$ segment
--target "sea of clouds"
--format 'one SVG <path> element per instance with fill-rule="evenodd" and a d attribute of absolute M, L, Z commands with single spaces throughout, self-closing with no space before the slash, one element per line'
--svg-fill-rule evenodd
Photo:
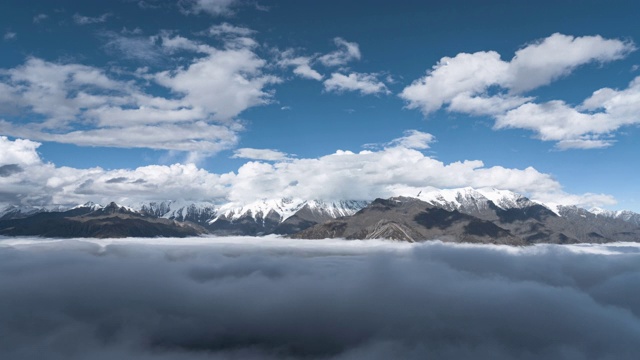
<path fill-rule="evenodd" d="M 545 245 L 522 247 L 447 244 L 439 242 L 414 244 L 385 241 L 295 240 L 276 238 L 187 238 L 183 239 L 57 240 L 26 238 L 0 238 L 0 359 L 427 359 L 634 359 L 640 351 L 640 244 L 575 245 L 571 246 Z"/>

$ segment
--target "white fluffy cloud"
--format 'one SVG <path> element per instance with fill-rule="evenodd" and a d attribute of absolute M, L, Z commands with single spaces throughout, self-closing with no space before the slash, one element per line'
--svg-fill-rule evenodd
<path fill-rule="evenodd" d="M 495 128 L 522 128 L 534 131 L 541 140 L 557 141 L 557 147 L 561 149 L 574 148 L 586 149 L 607 147 L 612 145 L 614 141 L 611 134 L 623 126 L 640 124 L 640 76 L 632 81 L 626 89 L 620 90 L 605 88 L 596 91 L 579 106 L 573 107 L 561 101 L 551 101 L 544 103 L 526 103 L 497 117 Z"/>
<path fill-rule="evenodd" d="M 225 47 L 221 49 L 177 35 L 166 32 L 145 39 L 136 35 L 134 43 L 123 42 L 126 36 L 111 36 L 107 46 L 123 51 L 142 41 L 145 50 L 131 55 L 143 60 L 160 58 L 162 54 L 180 53 L 191 58 L 190 64 L 152 73 L 146 67 L 124 79 L 122 73 L 113 74 L 106 70 L 84 65 L 56 63 L 37 58 L 30 58 L 22 65 L 0 72 L 0 114 L 22 113 L 20 125 L 13 123 L 10 117 L 0 120 L 0 130 L 2 134 L 40 140 L 95 146 L 132 147 L 201 152 L 210 154 L 235 146 L 238 133 L 244 127 L 234 118 L 250 107 L 270 103 L 273 93 L 266 87 L 280 81 L 278 77 L 265 73 L 266 61 L 254 53 L 255 43 L 252 39 L 239 36 L 247 32 L 235 27 L 223 31 L 235 33 L 224 38 Z M 158 85 L 167 88 L 173 96 L 156 96 L 148 89 Z"/>
<path fill-rule="evenodd" d="M 239 158 L 255 160 L 274 161 L 282 161 L 289 159 L 288 154 L 277 150 L 268 149 L 242 148 L 235 150 L 232 158 Z"/>
<path fill-rule="evenodd" d="M 41 144 L 33 141 L 22 139 L 17 139 L 13 142 L 6 137 L 0 135 L 0 161 L 0 165 L 14 164 L 21 165 L 32 165 L 40 162 L 40 158 L 36 150 Z"/>
<path fill-rule="evenodd" d="M 311 67 L 314 60 L 314 56 L 296 56 L 292 49 L 289 49 L 279 54 L 279 59 L 276 63 L 281 67 L 293 67 L 294 74 L 300 77 L 319 81 L 323 79 L 323 75 L 318 72 Z"/>
<path fill-rule="evenodd" d="M 326 91 L 333 92 L 356 91 L 364 95 L 379 94 L 386 94 L 390 93 L 385 84 L 378 79 L 376 74 L 359 73 L 353 72 L 347 75 L 339 73 L 333 73 L 330 78 L 324 81 L 324 87 Z"/>
<path fill-rule="evenodd" d="M 60 167 L 42 161 L 36 151 L 38 143 L 26 140 L 10 140 L 0 137 L 0 166 L 13 165 L 18 170 L 0 178 L 0 203 L 9 204 L 38 205 L 52 204 L 69 205 L 92 201 L 100 203 L 115 201 L 126 204 L 135 204 L 141 201 L 176 200 L 249 203 L 261 199 L 295 198 L 332 200 L 337 199 L 369 200 L 374 198 L 416 194 L 421 190 L 429 187 L 448 188 L 469 186 L 478 188 L 489 187 L 512 190 L 540 200 L 561 199 L 565 205 L 608 205 L 615 201 L 610 196 L 598 194 L 575 195 L 564 192 L 560 184 L 550 176 L 530 167 L 523 169 L 504 168 L 499 166 L 487 167 L 479 160 L 456 162 L 446 164 L 411 148 L 424 149 L 434 138 L 425 132 L 409 131 L 403 137 L 395 140 L 391 146 L 378 151 L 364 151 L 357 153 L 342 151 L 317 158 L 288 158 L 282 152 L 259 149 L 240 149 L 237 157 L 261 158 L 270 162 L 251 161 L 244 164 L 237 171 L 224 174 L 211 173 L 194 165 L 146 166 L 131 170 L 124 169 L 106 170 L 101 168 L 79 169 Z"/>
<path fill-rule="evenodd" d="M 323 65 L 328 66 L 340 66 L 345 65 L 349 62 L 355 60 L 361 60 L 361 55 L 358 43 L 353 42 L 349 42 L 339 37 L 334 38 L 334 42 L 338 49 L 330 53 L 320 56 L 318 59 Z"/>
<path fill-rule="evenodd" d="M 277 77 L 263 74 L 262 69 L 267 63 L 248 48 L 236 49 L 215 50 L 209 56 L 195 61 L 186 68 L 158 73 L 154 76 L 158 83 L 170 89 L 177 94 L 184 94 L 184 100 L 193 105 L 202 108 L 211 113 L 217 120 L 227 120 L 236 116 L 241 112 L 248 108 L 269 103 L 271 95 L 262 89 L 266 86 L 280 81 Z"/>
<path fill-rule="evenodd" d="M 567 75 L 578 66 L 593 62 L 606 62 L 620 59 L 635 49 L 634 44 L 615 39 L 605 39 L 599 36 L 574 37 L 556 33 L 538 42 L 530 44 L 517 51 L 511 61 L 504 61 L 496 51 L 482 51 L 471 54 L 461 53 L 452 58 L 444 57 L 424 76 L 405 88 L 399 96 L 406 100 L 408 108 L 418 108 L 426 115 L 448 104 L 461 93 L 470 96 L 484 96 L 491 85 L 510 91 L 511 94 L 530 90 L 549 83 L 562 76 Z"/>
<path fill-rule="evenodd" d="M 471 54 L 461 53 L 453 57 L 444 57 L 424 76 L 405 88 L 400 95 L 407 103 L 408 108 L 419 109 L 426 115 L 444 107 L 448 110 L 476 115 L 489 115 L 496 118 L 496 128 L 521 128 L 533 130 L 541 140 L 558 141 L 558 148 L 591 148 L 611 145 L 611 141 L 601 138 L 621 126 L 635 123 L 628 109 L 633 109 L 633 103 L 630 99 L 637 90 L 636 81 L 628 89 L 619 93 L 608 88 L 597 91 L 592 98 L 584 102 L 583 109 L 606 109 L 601 113 L 583 113 L 559 100 L 541 104 L 533 103 L 534 98 L 520 94 L 547 84 L 570 73 L 579 66 L 593 62 L 603 63 L 620 59 L 636 49 L 633 43 L 615 39 L 605 39 L 600 36 L 573 37 L 556 33 L 544 39 L 521 48 L 510 61 L 504 61 L 496 51 L 484 51 Z"/>
<path fill-rule="evenodd" d="M 533 43 L 517 51 L 509 64 L 508 77 L 506 87 L 515 92 L 521 92 L 533 89 L 548 84 L 559 77 L 567 75 L 579 66 L 592 62 L 598 62 L 603 63 L 623 58 L 630 52 L 635 50 L 634 43 L 613 39 L 605 39 L 600 36 L 592 36 L 574 37 L 556 33 L 538 42 Z"/>
<path fill-rule="evenodd" d="M 227 195 L 223 179 L 228 175 L 212 174 L 191 164 L 184 165 L 178 164 L 167 166 L 152 165 L 130 170 L 126 169 L 106 170 L 101 168 L 79 169 L 67 167 L 57 167 L 53 164 L 43 162 L 36 151 L 40 144 L 29 140 L 9 140 L 5 137 L 0 137 L 0 166 L 14 164 L 20 166 L 23 171 L 6 177 L 0 177 L 0 203 L 29 205 L 76 204 L 92 201 L 103 203 L 114 201 L 131 204 L 141 201 L 159 200 L 158 197 L 163 197 L 196 201 L 205 199 L 210 200 L 222 199 Z"/>
<path fill-rule="evenodd" d="M 404 136 L 393 140 L 387 145 L 393 146 L 397 146 L 404 147 L 410 149 L 426 149 L 430 148 L 430 144 L 434 142 L 436 137 L 431 134 L 422 132 L 416 130 L 408 130 L 404 132 Z"/>

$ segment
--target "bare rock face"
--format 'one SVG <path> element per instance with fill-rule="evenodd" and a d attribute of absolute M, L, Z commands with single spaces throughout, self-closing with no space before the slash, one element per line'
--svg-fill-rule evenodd
<path fill-rule="evenodd" d="M 491 200 L 475 201 L 468 201 L 461 206 L 453 206 L 451 202 L 441 204 L 423 201 L 416 198 L 397 197 L 385 200 L 379 198 L 352 216 L 334 220 L 310 227 L 291 236 L 295 238 L 314 239 L 332 238 L 361 239 L 389 239 L 412 242 L 437 239 L 449 242 L 482 243 L 517 245 L 524 245 L 540 243 L 570 243 L 628 241 L 640 241 L 640 228 L 631 222 L 626 222 L 618 218 L 599 217 L 583 209 L 575 208 L 561 208 L 560 215 L 542 205 L 530 201 L 523 197 L 514 201 L 512 207 L 498 206 Z"/>
<path fill-rule="evenodd" d="M 436 239 L 454 242 L 487 243 L 495 243 L 517 245 L 524 245 L 525 241 L 513 235 L 507 230 L 489 221 L 482 220 L 455 210 L 451 211 L 436 207 L 428 203 L 414 198 L 399 197 L 386 200 L 382 199 L 377 199 L 353 216 L 331 221 L 315 226 L 293 235 L 292 237 L 315 239 L 339 237 L 349 239 L 389 239 L 412 242 Z"/>

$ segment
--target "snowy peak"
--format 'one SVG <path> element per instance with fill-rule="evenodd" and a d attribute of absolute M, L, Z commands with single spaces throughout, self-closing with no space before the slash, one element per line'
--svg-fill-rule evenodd
<path fill-rule="evenodd" d="M 26 206 L 20 206 L 10 205 L 0 210 L 0 219 L 12 219 L 26 217 L 40 212 L 47 211 L 42 208 L 38 207 Z"/>
<path fill-rule="evenodd" d="M 88 216 L 100 216 L 121 214 L 126 215 L 142 215 L 136 211 L 132 208 L 127 206 L 120 205 L 114 202 L 110 202 L 106 207 L 99 206 L 95 206 L 95 210 L 88 214 Z"/>
<path fill-rule="evenodd" d="M 198 223 L 203 223 L 215 217 L 217 209 L 215 204 L 208 202 L 194 202 L 172 201 L 164 201 L 160 202 L 139 203 L 136 207 L 139 212 L 146 215 L 181 221 L 190 221 Z"/>
<path fill-rule="evenodd" d="M 348 200 L 341 201 L 305 200 L 299 199 L 286 198 L 282 199 L 267 199 L 258 201 L 244 205 L 240 205 L 231 203 L 220 207 L 218 211 L 218 215 L 212 222 L 222 219 L 233 221 L 245 218 L 251 218 L 256 221 L 263 221 L 268 218 L 277 219 L 280 223 L 286 220 L 302 210 L 326 217 L 334 218 L 352 215 L 368 204 L 369 202 Z"/>
<path fill-rule="evenodd" d="M 640 214 L 630 211 L 625 210 L 621 211 L 615 211 L 607 210 L 595 207 L 588 210 L 591 213 L 598 217 L 617 219 L 634 224 L 640 226 Z"/>
<path fill-rule="evenodd" d="M 98 210 L 103 208 L 103 206 L 90 201 L 81 205 L 77 205 L 77 206 L 71 208 L 71 210 L 78 209 L 87 209 L 91 211 L 93 211 Z"/>
<path fill-rule="evenodd" d="M 28 217 L 39 213 L 46 212 L 62 212 L 70 209 L 69 207 L 57 205 L 41 206 L 17 205 L 10 205 L 0 209 L 0 220 L 16 219 Z"/>
<path fill-rule="evenodd" d="M 486 210 L 490 208 L 489 202 L 502 209 L 522 208 L 536 204 L 522 195 L 506 190 L 501 190 L 489 188 L 476 189 L 468 187 L 464 188 L 450 189 L 436 189 L 420 192 L 417 198 L 433 205 L 449 210 L 478 211 Z"/>
<path fill-rule="evenodd" d="M 299 199 L 294 199 L 286 198 L 284 199 L 266 199 L 243 205 L 235 203 L 229 203 L 221 206 L 218 210 L 217 216 L 212 222 L 222 219 L 230 221 L 234 221 L 243 218 L 250 218 L 256 221 L 264 221 L 267 217 L 278 218 L 278 221 L 283 221 L 293 215 L 303 206 L 305 202 Z"/>
<path fill-rule="evenodd" d="M 481 194 L 491 201 L 497 206 L 503 209 L 518 208 L 523 208 L 535 205 L 537 204 L 526 197 L 520 194 L 507 190 L 500 190 L 492 188 L 484 188 L 478 190 Z"/>
<path fill-rule="evenodd" d="M 335 218 L 350 216 L 354 214 L 369 204 L 369 201 L 346 200 L 340 201 L 329 201 L 314 200 L 306 202 L 305 205 L 309 210 L 319 215 L 324 215 L 328 217 Z"/>

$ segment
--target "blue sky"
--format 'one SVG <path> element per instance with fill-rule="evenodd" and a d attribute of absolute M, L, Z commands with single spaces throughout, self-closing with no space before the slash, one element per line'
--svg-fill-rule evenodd
<path fill-rule="evenodd" d="M 633 1 L 546 1 L 530 2 L 482 1 L 482 5 L 463 1 L 342 2 L 209 0 L 161 1 L 4 1 L 0 7 L 1 33 L 0 84 L 0 135 L 4 137 L 0 166 L 16 164 L 22 170 L 0 178 L 5 189 L 0 202 L 55 203 L 114 198 L 126 201 L 159 199 L 164 196 L 193 200 L 245 202 L 272 196 L 372 197 L 410 193 L 422 187 L 498 187 L 521 192 L 542 201 L 640 211 L 640 192 L 636 184 L 640 104 L 639 57 L 637 47 L 640 31 L 635 24 L 640 5 Z M 354 152 L 338 160 L 337 150 Z"/>

